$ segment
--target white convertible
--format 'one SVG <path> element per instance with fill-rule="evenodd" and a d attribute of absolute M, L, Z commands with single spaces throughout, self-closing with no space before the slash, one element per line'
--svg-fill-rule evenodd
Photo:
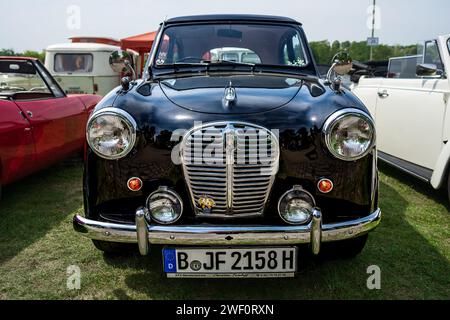
<path fill-rule="evenodd" d="M 376 121 L 378 154 L 380 159 L 430 183 L 435 189 L 450 185 L 449 165 L 450 161 L 450 100 L 450 35 L 438 37 L 434 40 L 426 41 L 421 52 L 416 56 L 390 59 L 387 78 L 370 78 L 362 77 L 358 84 L 354 86 L 353 91 L 365 104 Z"/>

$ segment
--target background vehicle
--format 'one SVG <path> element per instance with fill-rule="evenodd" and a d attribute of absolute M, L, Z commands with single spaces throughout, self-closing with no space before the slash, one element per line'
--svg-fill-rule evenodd
<path fill-rule="evenodd" d="M 450 72 L 450 40 L 448 35 L 425 42 L 421 54 L 410 57 L 391 59 L 388 72 L 388 78 L 361 78 L 353 91 L 365 104 L 375 119 L 378 134 L 377 138 L 378 154 L 379 158 L 400 169 L 430 183 L 436 189 L 449 184 L 450 136 L 450 116 L 449 112 L 450 82 L 448 76 Z"/>
<path fill-rule="evenodd" d="M 164 244 L 164 269 L 168 276 L 254 276 L 269 277 L 294 276 L 296 269 L 297 245 L 308 244 L 312 254 L 318 254 L 322 245 L 332 244 L 342 257 L 354 256 L 363 249 L 369 232 L 380 223 L 381 212 L 378 206 L 378 175 L 375 156 L 375 130 L 373 121 L 362 103 L 350 92 L 333 81 L 321 82 L 312 54 L 300 23 L 284 17 L 245 15 L 214 15 L 173 18 L 162 25 L 149 59 L 145 77 L 138 81 L 122 82 L 122 90 L 115 90 L 97 106 L 88 123 L 84 187 L 85 215 L 74 216 L 74 230 L 92 239 L 97 248 L 106 251 L 121 251 L 123 243 L 137 243 L 142 255 L 149 254 L 149 244 Z M 206 58 L 216 52 L 218 48 L 233 48 L 232 52 L 253 52 L 258 63 Z M 347 58 L 335 61 L 332 69 L 340 73 L 351 68 L 351 60 Z M 124 68 L 127 58 L 115 54 L 111 60 L 115 67 Z"/>
<path fill-rule="evenodd" d="M 41 63 L 37 59 L 20 57 L 0 57 L 0 186 L 13 182 L 29 174 L 54 163 L 72 154 L 83 150 L 85 138 L 85 127 L 89 114 L 101 98 L 94 95 L 73 95 L 67 96 Z"/>
<path fill-rule="evenodd" d="M 46 51 L 45 66 L 55 78 L 66 93 L 79 94 L 97 94 L 103 96 L 119 85 L 122 74 L 111 69 L 109 62 L 109 57 L 111 53 L 120 49 L 119 46 L 103 43 L 81 42 L 75 42 L 75 43 L 57 44 L 47 47 Z M 131 63 L 137 58 L 135 54 Z"/>

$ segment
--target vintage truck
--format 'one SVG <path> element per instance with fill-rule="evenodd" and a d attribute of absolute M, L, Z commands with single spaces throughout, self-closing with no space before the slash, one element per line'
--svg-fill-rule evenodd
<path fill-rule="evenodd" d="M 375 77 L 371 78 L 363 77 L 359 79 L 359 83 L 352 88 L 353 93 L 359 97 L 369 110 L 376 123 L 377 135 L 378 158 L 420 179 L 430 183 L 436 189 L 449 186 L 450 182 L 449 168 L 450 152 L 450 115 L 449 111 L 450 83 L 448 76 L 450 72 L 450 35 L 445 35 L 425 42 L 420 46 L 417 55 L 400 58 L 395 58 L 390 60 L 387 77 L 383 78 Z"/>

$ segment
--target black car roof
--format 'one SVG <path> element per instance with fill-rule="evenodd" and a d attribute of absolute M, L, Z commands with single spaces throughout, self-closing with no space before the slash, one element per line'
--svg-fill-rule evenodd
<path fill-rule="evenodd" d="M 200 22 L 237 22 L 247 21 L 258 22 L 272 22 L 283 23 L 296 24 L 301 25 L 301 23 L 291 18 L 284 17 L 280 16 L 262 15 L 238 14 L 217 14 L 213 15 L 202 15 L 184 16 L 172 18 L 166 21 L 166 25 L 173 24 L 181 23 Z"/>

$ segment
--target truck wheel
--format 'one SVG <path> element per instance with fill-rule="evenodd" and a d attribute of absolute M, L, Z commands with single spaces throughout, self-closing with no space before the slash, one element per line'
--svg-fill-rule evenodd
<path fill-rule="evenodd" d="M 366 244 L 368 238 L 368 234 L 352 239 L 334 242 L 324 244 L 322 252 L 327 256 L 334 258 L 342 258 L 346 259 L 355 257 L 362 252 Z"/>
<path fill-rule="evenodd" d="M 122 243 L 111 242 L 98 240 L 92 240 L 92 241 L 94 245 L 97 249 L 109 254 L 120 255 L 127 255 L 136 252 L 137 248 L 137 245 Z"/>

